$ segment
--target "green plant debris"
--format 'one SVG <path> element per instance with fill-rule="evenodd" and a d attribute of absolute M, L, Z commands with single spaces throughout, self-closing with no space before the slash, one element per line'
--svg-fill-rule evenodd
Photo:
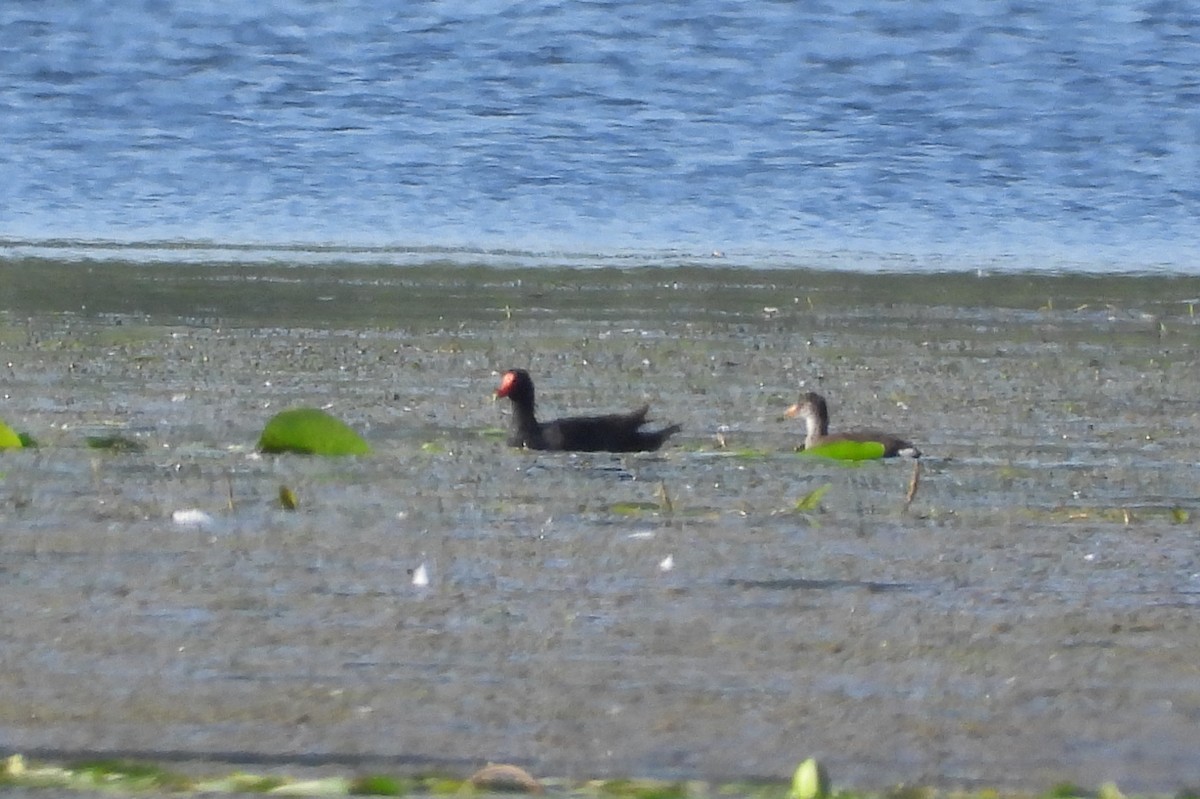
<path fill-rule="evenodd" d="M 809 758 L 801 763 L 794 773 L 791 788 L 788 799 L 827 799 L 831 792 L 831 782 L 827 771 L 823 765 L 814 758 Z"/>
<path fill-rule="evenodd" d="M 335 456 L 366 455 L 370 451 L 366 442 L 349 426 L 322 410 L 313 408 L 299 408 L 280 412 L 269 420 L 262 433 L 258 446 L 262 452 L 274 454 L 289 453 Z"/>
<path fill-rule="evenodd" d="M 199 793 L 267 793 L 285 784 L 287 780 L 283 777 L 235 773 L 217 779 L 197 781 L 194 785 L 192 791 Z"/>
<path fill-rule="evenodd" d="M 809 512 L 819 510 L 821 500 L 825 494 L 830 488 L 832 484 L 824 484 L 812 490 L 796 501 L 793 509 L 798 512 Z"/>
<path fill-rule="evenodd" d="M 598 786 L 598 792 L 601 796 L 610 797 L 619 797 L 623 799 L 685 799 L 688 794 L 686 783 L 650 780 L 616 779 L 602 782 Z"/>
<path fill-rule="evenodd" d="M 0 450 L 9 449 L 18 449 L 25 446 L 24 442 L 18 434 L 2 420 L 0 420 Z"/>
<path fill-rule="evenodd" d="M 770 457 L 773 453 L 769 450 L 753 448 L 740 448 L 728 450 L 729 456 L 737 459 L 750 460 L 760 460 Z"/>
<path fill-rule="evenodd" d="M 188 778 L 152 764 L 122 760 L 98 760 L 72 764 L 69 768 L 77 776 L 74 781 L 85 787 L 89 786 L 102 787 L 117 784 L 129 789 L 162 789 L 176 791 L 189 790 L 192 783 Z"/>
<path fill-rule="evenodd" d="M 278 496 L 280 505 L 284 510 L 293 511 L 297 509 L 299 504 L 296 494 L 291 488 L 285 485 L 279 486 Z"/>
<path fill-rule="evenodd" d="M 413 782 L 385 775 L 367 775 L 354 780 L 351 784 L 349 793 L 353 795 L 382 796 L 404 796 L 413 790 Z"/>
<path fill-rule="evenodd" d="M 300 779 L 278 774 L 262 775 L 238 772 L 214 776 L 194 777 L 150 763 L 117 759 L 81 762 L 66 766 L 28 761 L 19 753 L 0 760 L 0 787 L 64 792 L 73 791 L 89 795 L 100 791 L 117 795 L 181 795 L 266 794 L 284 796 L 365 796 L 462 797 L 496 795 L 495 787 L 476 786 L 471 779 L 444 775 L 400 776 L 377 774 L 355 777 L 338 774 Z M 714 796 L 729 799 L 1029 799 L 1038 795 L 1043 799 L 1126 799 L 1115 783 L 1108 783 L 1091 792 L 1072 784 L 1061 784 L 1039 794 L 1031 791 L 1001 793 L 991 788 L 967 792 L 906 785 L 874 791 L 833 790 L 826 772 L 814 759 L 801 764 L 790 782 L 784 780 L 711 784 L 700 780 L 682 781 L 631 778 L 596 780 L 582 782 L 563 779 L 539 779 L 535 781 L 544 794 L 559 799 L 598 797 L 602 799 L 709 799 Z M 1176 799 L 1190 799 L 1196 795 L 1186 790 L 1176 793 Z"/>
<path fill-rule="evenodd" d="M 1187 524 L 1193 516 L 1187 509 L 1176 506 L 1143 506 L 1132 509 L 1125 507 L 1102 507 L 1064 506 L 1045 510 L 1027 509 L 1028 515 L 1034 518 L 1058 522 L 1103 522 L 1130 525 L 1158 520 L 1176 524 Z"/>
<path fill-rule="evenodd" d="M 469 789 L 469 784 L 464 781 L 446 777 L 431 777 L 424 781 L 422 787 L 422 792 L 434 796 L 448 796 L 463 793 L 465 789 Z"/>
<path fill-rule="evenodd" d="M 653 502 L 645 502 L 630 501 L 614 503 L 608 507 L 609 512 L 619 515 L 628 516 L 637 516 L 645 514 L 658 512 L 661 508 L 660 504 Z"/>
<path fill-rule="evenodd" d="M 804 450 L 800 454 L 804 456 L 817 457 L 843 461 L 858 461 L 879 459 L 884 456 L 885 448 L 883 444 L 879 442 L 869 441 L 863 442 L 843 440 Z"/>
<path fill-rule="evenodd" d="M 88 436 L 86 440 L 88 448 L 123 453 L 139 453 L 145 451 L 145 445 L 131 438 L 115 434 L 102 436 Z"/>
<path fill-rule="evenodd" d="M 422 452 L 429 454 L 443 454 L 447 452 L 447 448 L 443 443 L 434 441 L 435 442 L 426 442 L 422 444 L 420 448 Z"/>
<path fill-rule="evenodd" d="M 35 438 L 30 434 L 26 432 L 22 432 L 18 433 L 19 440 L 24 448 L 37 448 L 39 445 Z"/>

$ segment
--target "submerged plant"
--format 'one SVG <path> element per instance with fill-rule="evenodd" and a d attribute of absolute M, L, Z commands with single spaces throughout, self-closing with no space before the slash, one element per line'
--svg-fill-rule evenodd
<path fill-rule="evenodd" d="M 120 435 L 110 435 L 106 436 L 89 436 L 86 440 L 89 448 L 126 453 L 137 453 L 145 450 L 145 446 L 136 440 Z"/>

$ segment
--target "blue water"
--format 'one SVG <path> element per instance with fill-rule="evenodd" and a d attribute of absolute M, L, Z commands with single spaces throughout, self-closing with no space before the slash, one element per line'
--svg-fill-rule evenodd
<path fill-rule="evenodd" d="M 170 243 L 176 255 L 216 247 L 368 249 L 372 257 L 548 258 L 548 262 L 722 258 L 757 266 L 836 265 L 851 268 L 974 268 L 1200 272 L 1194 256 L 1200 226 L 1200 5 L 1168 0 L 1071 4 L 1012 2 L 616 2 L 404 2 L 269 0 L 238 2 L 4 0 L 0 7 L 0 256 L 66 246 L 85 253 L 97 243 Z"/>

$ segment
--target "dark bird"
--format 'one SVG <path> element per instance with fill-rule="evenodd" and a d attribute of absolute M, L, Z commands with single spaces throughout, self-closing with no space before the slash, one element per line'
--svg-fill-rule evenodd
<path fill-rule="evenodd" d="M 876 442 L 882 445 L 884 449 L 882 457 L 900 457 L 919 458 L 922 453 L 909 442 L 895 435 L 871 429 L 856 429 L 834 434 L 829 434 L 829 415 L 826 400 L 820 395 L 814 392 L 809 392 L 801 395 L 797 403 L 788 408 L 784 415 L 790 418 L 799 416 L 805 420 L 807 431 L 804 447 L 808 450 L 841 441 L 866 442 Z"/>
<path fill-rule="evenodd" d="M 682 428 L 677 424 L 655 431 L 644 431 L 639 428 L 647 423 L 648 404 L 628 414 L 618 414 L 564 418 L 547 422 L 539 422 L 535 415 L 535 391 L 533 382 L 528 372 L 522 369 L 506 371 L 495 396 L 509 398 L 513 407 L 512 433 L 507 441 L 510 446 L 539 450 L 632 452 L 657 450 L 672 435 Z"/>

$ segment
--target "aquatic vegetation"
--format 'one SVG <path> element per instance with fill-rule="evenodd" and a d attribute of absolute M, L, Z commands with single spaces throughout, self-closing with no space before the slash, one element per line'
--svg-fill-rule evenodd
<path fill-rule="evenodd" d="M 661 507 L 659 503 L 639 501 L 627 501 L 612 503 L 608 508 L 609 512 L 619 515 L 628 516 L 637 516 L 649 513 L 656 513 L 660 511 Z"/>
<path fill-rule="evenodd" d="M 820 502 L 824 495 L 830 488 L 832 484 L 824 484 L 811 491 L 796 501 L 793 509 L 798 512 L 806 512 L 815 511 L 820 509 Z"/>
<path fill-rule="evenodd" d="M 1024 799 L 1039 795 L 1045 799 L 1075 799 L 1092 796 L 1102 799 L 1126 799 L 1115 783 L 1106 783 L 1094 792 L 1069 783 L 1059 784 L 1040 794 L 1001 792 L 989 788 L 970 792 L 938 790 L 923 786 L 904 785 L 881 791 L 834 791 L 828 772 L 821 763 L 812 757 L 799 765 L 789 784 L 779 781 L 708 783 L 698 780 L 676 781 L 640 778 L 618 778 L 574 782 L 570 780 L 538 778 L 516 765 L 488 764 L 467 778 L 438 774 L 399 776 L 376 774 L 353 777 L 338 774 L 302 779 L 277 774 L 265 775 L 240 772 L 208 777 L 194 777 L 150 763 L 117 759 L 88 761 L 64 766 L 29 762 L 19 753 L 0 760 L 0 787 L 96 793 L 100 791 L 132 795 L 269 794 L 287 796 L 415 796 L 419 797 L 491 795 L 499 793 L 530 793 L 564 797 L 597 797 L 601 799 L 706 799 L 713 796 L 740 799 L 985 799 Z M 1180 797 L 1195 796 L 1190 791 L 1182 791 Z"/>
<path fill-rule="evenodd" d="M 409 782 L 385 775 L 368 775 L 354 780 L 349 789 L 350 795 L 387 796 L 402 796 L 412 791 L 412 787 Z"/>
<path fill-rule="evenodd" d="M 791 788 L 787 799 L 825 799 L 831 794 L 831 783 L 829 775 L 824 766 L 814 758 L 808 758 L 800 764 L 794 773 Z"/>
<path fill-rule="evenodd" d="M 873 441 L 859 441 L 841 440 L 802 451 L 798 454 L 803 456 L 818 457 L 844 461 L 856 461 L 880 459 L 884 457 L 885 448 L 882 443 Z"/>
<path fill-rule="evenodd" d="M 86 438 L 88 448 L 123 453 L 137 453 L 145 451 L 145 445 L 129 437 L 114 434 L 105 436 L 90 436 Z"/>
<path fill-rule="evenodd" d="M 192 782 L 182 775 L 173 773 L 157 765 L 124 760 L 115 759 L 88 761 L 72 764 L 69 768 L 74 775 L 72 784 L 81 787 L 98 787 L 119 783 L 124 789 L 159 790 L 187 790 Z"/>
<path fill-rule="evenodd" d="M 285 510 L 293 511 L 297 509 L 299 504 L 296 495 L 292 489 L 285 485 L 281 485 L 279 488 L 278 496 L 281 507 Z"/>
<path fill-rule="evenodd" d="M 0 419 L 0 450 L 7 449 L 16 449 L 23 448 L 25 445 L 21 437 L 10 427 Z"/>
<path fill-rule="evenodd" d="M 661 781 L 655 780 L 615 779 L 604 781 L 597 785 L 599 794 L 606 797 L 620 797 L 620 799 L 685 799 L 688 795 L 687 784 L 680 782 Z"/>
<path fill-rule="evenodd" d="M 340 456 L 369 454 L 370 449 L 366 442 L 349 426 L 322 410 L 313 408 L 299 408 L 280 412 L 270 419 L 262 432 L 258 445 L 262 452 L 271 454 L 288 453 Z"/>

